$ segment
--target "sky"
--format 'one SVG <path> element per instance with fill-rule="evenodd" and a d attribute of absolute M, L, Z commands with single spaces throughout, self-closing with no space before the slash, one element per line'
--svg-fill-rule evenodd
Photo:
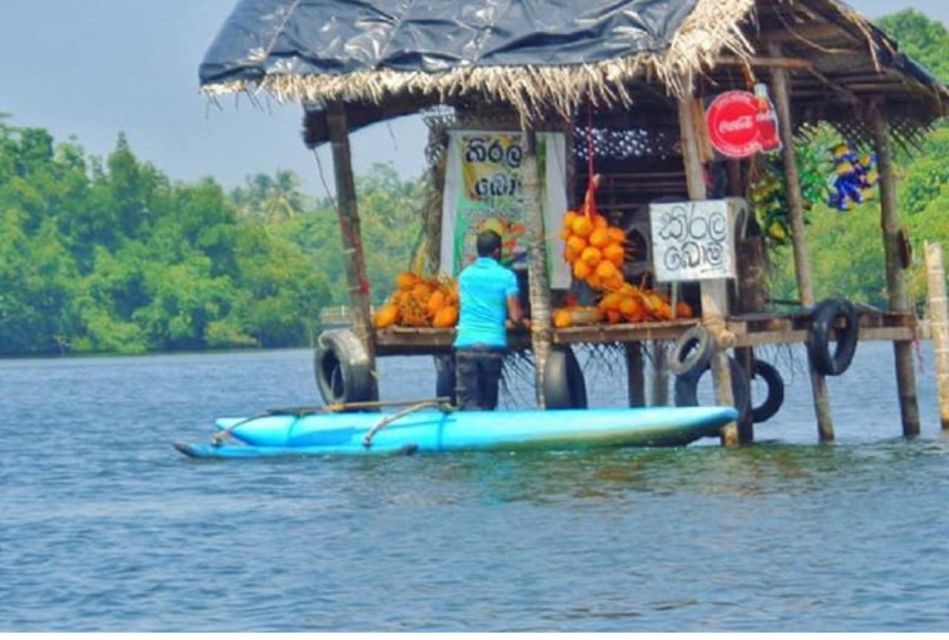
<path fill-rule="evenodd" d="M 197 69 L 208 47 L 237 0 L 0 0 L 0 77 L 5 81 L 0 93 L 0 113 L 9 114 L 7 124 L 49 129 L 58 142 L 72 138 L 90 154 L 105 158 L 113 149 L 120 131 L 125 134 L 136 157 L 155 166 L 173 180 L 194 181 L 210 175 L 227 189 L 242 185 L 249 176 L 289 169 L 301 177 L 304 191 L 313 197 L 325 195 L 313 153 L 301 143 L 302 113 L 300 106 L 265 99 L 255 106 L 246 98 L 224 97 L 214 104 L 199 92 Z M 426 128 L 418 117 L 408 117 L 366 128 L 352 135 L 355 173 L 364 175 L 375 162 L 391 162 L 405 178 L 416 178 L 423 172 Z M 949 25 L 949 0 L 851 0 L 848 4 L 871 18 L 913 6 Z M 325 146 L 318 151 L 327 180 L 332 181 L 330 151 Z"/>

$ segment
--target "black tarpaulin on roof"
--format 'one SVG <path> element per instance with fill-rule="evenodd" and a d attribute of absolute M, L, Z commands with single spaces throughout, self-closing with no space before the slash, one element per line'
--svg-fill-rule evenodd
<path fill-rule="evenodd" d="M 296 75 L 340 75 L 363 71 L 394 71 L 436 73 L 467 66 L 573 65 L 662 50 L 695 5 L 696 0 L 240 0 L 209 49 L 198 73 L 202 86 L 237 81 L 260 81 L 267 74 Z"/>

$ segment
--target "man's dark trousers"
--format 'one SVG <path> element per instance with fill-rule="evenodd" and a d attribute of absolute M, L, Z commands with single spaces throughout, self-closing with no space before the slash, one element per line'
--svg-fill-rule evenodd
<path fill-rule="evenodd" d="M 494 410 L 498 402 L 498 391 L 503 362 L 504 349 L 474 346 L 455 350 L 456 392 L 458 407 L 463 410 Z"/>

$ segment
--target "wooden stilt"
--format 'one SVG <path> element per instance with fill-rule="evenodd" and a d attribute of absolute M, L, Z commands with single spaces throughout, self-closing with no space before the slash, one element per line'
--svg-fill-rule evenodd
<path fill-rule="evenodd" d="M 730 372 L 725 349 L 728 345 L 722 344 L 725 333 L 725 322 L 728 300 L 725 280 L 701 280 L 701 298 L 703 322 L 717 340 L 718 350 L 712 359 L 711 364 L 716 400 L 721 405 L 734 406 Z M 690 200 L 704 200 L 707 196 L 702 157 L 696 135 L 697 125 L 694 120 L 697 111 L 695 99 L 679 100 L 678 110 L 684 167 Z M 728 446 L 738 444 L 738 432 L 736 423 L 730 423 L 721 430 L 722 444 Z"/>
<path fill-rule="evenodd" d="M 642 343 L 638 342 L 625 343 L 625 350 L 627 369 L 627 378 L 628 400 L 630 407 L 646 407 L 644 372 L 644 363 L 642 349 Z"/>
<path fill-rule="evenodd" d="M 738 253 L 738 272 L 737 293 L 735 305 L 740 312 L 750 312 L 761 311 L 765 308 L 764 289 L 765 272 L 763 243 L 760 235 L 749 235 L 748 231 L 753 220 L 753 216 L 751 221 L 746 221 L 745 227 L 740 231 L 736 249 Z M 727 178 L 727 195 L 742 198 L 745 194 L 745 187 L 742 177 L 741 164 L 739 160 L 731 159 L 726 162 Z M 746 374 L 749 399 L 751 396 L 751 379 L 755 357 L 753 347 L 737 347 L 734 355 Z M 754 440 L 754 420 L 749 412 L 737 422 L 738 437 L 740 444 L 751 444 Z"/>
<path fill-rule="evenodd" d="M 798 290 L 801 302 L 805 306 L 813 306 L 815 302 L 805 231 L 803 202 L 801 194 L 800 180 L 795 158 L 795 149 L 791 116 L 787 70 L 780 68 L 773 68 L 771 74 L 772 93 L 777 112 L 781 137 L 783 145 L 782 155 L 786 184 L 786 190 L 790 216 L 795 271 Z M 825 376 L 816 370 L 809 358 L 809 372 L 820 441 L 832 441 L 834 437 L 834 430 Z M 780 55 L 780 47 L 772 42 L 770 48 L 772 56 Z"/>
<path fill-rule="evenodd" d="M 754 350 L 750 347 L 741 347 L 735 349 L 735 358 L 745 372 L 748 383 L 748 397 L 751 398 L 751 379 L 754 363 Z M 754 422 L 750 410 L 747 415 L 740 418 L 737 424 L 737 434 L 738 442 L 742 444 L 751 444 L 754 440 Z"/>
<path fill-rule="evenodd" d="M 879 110 L 873 107 L 870 116 L 879 173 L 879 181 L 887 289 L 889 307 L 891 311 L 906 312 L 910 310 L 900 254 L 901 237 L 895 179 L 889 142 L 889 127 Z M 907 436 L 920 434 L 920 424 L 913 357 L 913 344 L 909 341 L 894 341 L 894 349 L 897 383 L 902 422 L 903 434 Z"/>
<path fill-rule="evenodd" d="M 934 347 L 938 399 L 941 425 L 942 429 L 949 430 L 949 301 L 947 301 L 946 273 L 944 268 L 942 246 L 937 243 L 925 242 L 925 258 L 927 271 L 929 311 L 932 343 Z"/>
<path fill-rule="evenodd" d="M 664 343 L 660 341 L 652 341 L 652 358 L 654 366 L 652 381 L 651 406 L 669 406 L 669 373 L 667 364 L 668 360 L 668 352 Z"/>
<path fill-rule="evenodd" d="M 340 102 L 327 103 L 326 117 L 333 157 L 336 188 L 337 212 L 342 237 L 353 327 L 354 331 L 363 343 L 369 356 L 370 369 L 373 373 L 371 397 L 378 398 L 378 383 L 375 360 L 375 336 L 371 318 L 369 284 L 366 274 L 350 149 L 345 106 Z"/>
<path fill-rule="evenodd" d="M 531 130 L 524 130 L 522 134 L 523 151 L 521 168 L 523 199 L 529 248 L 528 264 L 529 295 L 531 318 L 531 338 L 535 367 L 536 396 L 538 408 L 546 408 L 543 380 L 544 369 L 550 352 L 552 335 L 550 300 L 550 289 L 548 285 L 546 239 L 543 216 L 540 179 L 536 149 L 536 133 Z"/>

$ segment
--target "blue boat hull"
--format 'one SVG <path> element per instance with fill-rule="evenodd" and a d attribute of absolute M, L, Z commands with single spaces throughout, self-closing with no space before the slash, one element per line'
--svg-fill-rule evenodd
<path fill-rule="evenodd" d="M 363 437 L 387 415 L 378 413 L 323 413 L 300 416 L 281 414 L 250 418 L 224 418 L 216 420 L 216 427 L 228 430 L 234 444 L 174 444 L 175 448 L 187 455 L 200 458 L 238 458 L 295 455 L 368 455 L 416 452 L 423 453 L 480 450 L 568 449 L 631 446 L 682 446 L 704 437 L 717 437 L 721 427 L 737 418 L 737 412 L 731 407 L 705 407 L 557 410 L 443 412 L 436 410 L 417 411 L 399 418 L 375 433 L 368 448 Z"/>

